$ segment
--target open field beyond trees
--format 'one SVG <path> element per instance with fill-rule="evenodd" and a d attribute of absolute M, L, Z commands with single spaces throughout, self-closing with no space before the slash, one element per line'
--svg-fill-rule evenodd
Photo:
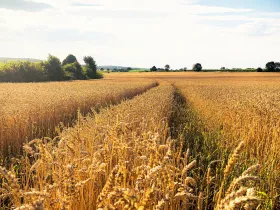
<path fill-rule="evenodd" d="M 192 209 L 204 210 L 211 209 L 225 210 L 232 209 L 279 209 L 280 178 L 280 73 L 198 73 L 180 72 L 176 73 L 144 72 L 142 73 L 104 73 L 103 81 L 86 81 L 18 84 L 0 83 L 0 94 L 1 132 L 0 136 L 1 154 L 3 165 L 0 169 L 0 209 L 100 209 L 155 209 L 159 210 Z"/>

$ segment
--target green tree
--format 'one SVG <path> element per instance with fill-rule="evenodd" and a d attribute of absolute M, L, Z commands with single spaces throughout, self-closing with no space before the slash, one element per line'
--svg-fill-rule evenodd
<path fill-rule="evenodd" d="M 272 62 L 268 62 L 266 65 L 266 70 L 270 72 L 274 72 L 276 68 L 275 62 L 271 61 Z"/>
<path fill-rule="evenodd" d="M 158 71 L 157 70 L 156 66 L 154 66 L 149 70 L 152 72 Z"/>
<path fill-rule="evenodd" d="M 64 79 L 65 78 L 65 74 L 61 66 L 61 62 L 60 61 L 57 57 L 50 55 L 49 54 L 47 61 L 45 61 L 43 65 L 44 67 L 44 73 L 48 81 L 60 81 Z"/>
<path fill-rule="evenodd" d="M 202 65 L 199 63 L 197 63 L 193 65 L 193 70 L 196 71 L 201 71 L 202 69 Z"/>
<path fill-rule="evenodd" d="M 85 56 L 84 59 L 85 64 L 86 62 L 85 71 L 87 78 L 92 79 L 97 78 L 97 66 L 95 60 L 94 61 L 93 57 L 89 56 Z"/>
<path fill-rule="evenodd" d="M 170 66 L 171 65 L 167 64 L 165 66 L 165 71 L 169 71 L 170 70 Z"/>
<path fill-rule="evenodd" d="M 66 79 L 71 80 L 75 79 L 80 80 L 85 79 L 85 75 L 83 74 L 83 70 L 81 65 L 77 62 L 75 62 L 73 63 L 67 64 L 63 66 L 63 69 L 66 74 Z"/>
<path fill-rule="evenodd" d="M 263 72 L 263 69 L 259 67 L 258 69 L 257 67 L 257 72 Z"/>
<path fill-rule="evenodd" d="M 70 54 L 63 60 L 62 65 L 62 66 L 73 63 L 78 62 L 75 56 L 71 54 Z"/>

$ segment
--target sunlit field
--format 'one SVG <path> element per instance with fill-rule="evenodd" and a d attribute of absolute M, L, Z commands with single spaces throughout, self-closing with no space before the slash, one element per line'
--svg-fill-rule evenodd
<path fill-rule="evenodd" d="M 224 209 L 279 209 L 280 173 L 280 73 L 230 73 L 152 72 L 135 73 L 104 73 L 104 80 L 92 81 L 38 83 L 0 84 L 0 99 L 1 127 L 0 142 L 3 167 L 0 168 L 0 209 L 101 209 L 154 209 L 158 210 L 181 209 L 191 210 Z"/>
<path fill-rule="evenodd" d="M 0 126 L 1 132 L 0 139 L 1 153 L 7 156 L 10 153 L 18 153 L 24 142 L 29 141 L 35 138 L 45 136 L 54 137 L 59 131 L 61 127 L 72 125 L 76 119 L 78 110 L 83 115 L 90 113 L 94 110 L 96 111 L 102 107 L 121 102 L 121 100 L 132 97 L 149 89 L 157 85 L 151 81 L 142 81 L 124 82 L 123 80 L 113 81 L 85 81 L 36 83 L 0 83 Z"/>

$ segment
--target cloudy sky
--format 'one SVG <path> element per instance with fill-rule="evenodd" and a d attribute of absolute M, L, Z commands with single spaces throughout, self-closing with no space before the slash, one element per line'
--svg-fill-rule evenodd
<path fill-rule="evenodd" d="M 84 55 L 92 55 L 99 65 L 120 65 L 138 67 L 150 67 L 154 65 L 161 68 L 166 64 L 170 64 L 171 68 L 191 67 L 194 62 L 201 62 L 204 68 L 237 67 L 263 67 L 268 60 L 280 61 L 280 0 L 274 0 L 31 0 L 0 0 L 0 57 L 23 57 L 45 59 L 49 53 L 63 59 L 70 53 L 74 54 L 81 62 Z"/>

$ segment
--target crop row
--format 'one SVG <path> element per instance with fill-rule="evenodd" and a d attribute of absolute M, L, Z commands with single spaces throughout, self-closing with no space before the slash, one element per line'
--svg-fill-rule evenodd
<path fill-rule="evenodd" d="M 99 113 L 93 116 L 83 117 L 79 115 L 76 126 L 66 129 L 55 139 L 36 139 L 24 145 L 25 155 L 13 164 L 9 170 L 0 167 L 0 173 L 2 177 L 2 206 L 7 208 L 24 209 L 137 209 L 196 209 L 200 210 L 206 209 L 210 206 L 216 206 L 217 210 L 255 207 L 260 201 L 253 186 L 245 187 L 244 181 L 252 181 L 252 174 L 257 170 L 258 164 L 244 171 L 240 178 L 234 180 L 225 193 L 224 183 L 236 162 L 243 147 L 243 142 L 238 146 L 220 175 L 224 177 L 223 181 L 210 204 L 206 204 L 216 178 L 208 168 L 203 179 L 197 176 L 202 166 L 197 165 L 197 160 L 190 156 L 191 152 L 185 148 L 184 138 L 172 139 L 171 127 L 179 105 L 176 90 L 173 86 L 165 83 L 141 95 L 106 109 L 101 109 Z M 206 181 L 206 185 L 201 183 Z M 206 186 L 205 190 L 201 186 Z"/>
<path fill-rule="evenodd" d="M 76 118 L 78 109 L 83 116 L 92 110 L 97 110 L 103 106 L 119 103 L 123 99 L 130 98 L 157 85 L 151 81 L 130 82 L 114 81 L 79 81 L 77 82 L 63 82 L 18 84 L 6 83 L 0 85 L 0 136 L 0 157 L 7 157 L 11 154 L 17 154 L 22 146 L 24 142 L 31 140 L 35 138 L 40 138 L 45 136 L 54 137 L 59 131 L 61 127 L 72 125 Z"/>

